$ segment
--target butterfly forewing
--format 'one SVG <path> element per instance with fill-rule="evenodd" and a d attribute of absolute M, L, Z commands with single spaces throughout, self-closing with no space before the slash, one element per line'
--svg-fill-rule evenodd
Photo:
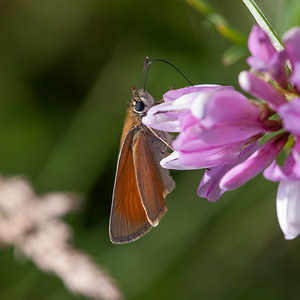
<path fill-rule="evenodd" d="M 120 153 L 119 157 L 114 189 L 112 206 L 110 220 L 110 237 L 112 242 L 117 243 L 124 243 L 136 240 L 138 238 L 143 235 L 152 228 L 151 224 L 148 221 L 138 188 L 134 166 L 132 147 L 133 139 L 136 131 L 133 127 L 125 137 Z"/>

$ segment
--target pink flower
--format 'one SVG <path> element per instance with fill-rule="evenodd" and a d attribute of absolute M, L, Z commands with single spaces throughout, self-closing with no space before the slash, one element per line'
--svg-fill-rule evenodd
<path fill-rule="evenodd" d="M 146 117 L 143 118 L 143 123 L 147 125 L 159 130 L 177 131 L 180 132 L 172 146 L 176 150 L 174 154 L 164 159 L 161 164 L 167 168 L 183 169 L 190 168 L 203 168 L 215 166 L 223 164 L 232 164 L 236 162 L 240 153 L 243 149 L 248 144 L 248 140 L 252 137 L 266 132 L 266 127 L 264 122 L 260 117 L 261 112 L 258 106 L 251 104 L 246 97 L 236 91 L 231 87 L 209 86 L 199 86 L 169 91 L 164 95 L 165 103 L 156 106 L 150 109 Z"/>
<path fill-rule="evenodd" d="M 155 129 L 179 133 L 173 143 L 174 152 L 160 162 L 164 168 L 182 170 L 207 168 L 199 186 L 197 192 L 200 197 L 204 197 L 213 202 L 217 201 L 225 191 L 236 189 L 242 185 L 262 171 L 266 179 L 273 181 L 280 181 L 277 194 L 277 212 L 279 223 L 286 239 L 291 239 L 300 234 L 300 27 L 293 28 L 286 33 L 283 38 L 285 49 L 279 52 L 274 48 L 267 34 L 257 26 L 254 26 L 249 37 L 248 44 L 251 55 L 247 61 L 253 69 L 239 73 L 240 87 L 260 100 L 248 99 L 231 87 L 224 87 L 216 85 L 202 85 L 169 91 L 164 96 L 165 102 L 154 107 L 149 110 L 147 116 L 143 118 L 143 123 Z M 282 167 L 277 164 L 276 159 L 280 152 L 287 147 L 290 151 Z M 261 139 L 264 135 L 266 142 L 261 145 Z M 290 76 L 286 68 L 291 65 Z M 272 138 L 267 134 L 272 133 Z"/>
<path fill-rule="evenodd" d="M 282 167 L 277 164 L 275 158 L 272 162 L 264 171 L 264 177 L 272 181 L 280 181 L 277 194 L 277 214 L 280 225 L 286 239 L 294 239 L 300 232 L 300 144 L 299 140 L 300 134 L 300 93 L 300 27 L 293 28 L 286 33 L 283 38 L 285 49 L 280 52 L 276 52 L 265 32 L 257 26 L 254 26 L 250 35 L 248 42 L 249 48 L 252 55 L 248 60 L 248 62 L 254 70 L 256 74 L 244 71 L 239 75 L 239 81 L 242 88 L 246 91 L 261 99 L 266 101 L 271 108 L 277 112 L 283 123 L 283 127 L 288 134 L 293 134 L 295 142 L 291 150 Z M 291 65 L 291 74 L 289 77 L 286 71 L 286 67 L 289 61 Z M 277 84 L 271 84 L 265 80 L 269 75 Z"/>
<path fill-rule="evenodd" d="M 269 112 L 264 106 L 250 102 L 245 96 L 229 87 L 211 86 L 196 86 L 167 92 L 164 96 L 165 102 L 150 109 L 147 116 L 142 120 L 145 124 L 159 130 L 179 131 L 179 134 L 172 145 L 175 151 L 160 162 L 164 168 L 182 170 L 208 168 L 204 175 L 198 189 L 198 196 L 205 197 L 213 203 L 227 190 L 236 188 L 255 176 L 273 160 L 280 151 L 286 142 L 288 134 L 276 136 L 263 146 L 257 140 L 271 128 L 268 118 Z M 278 128 L 275 130 L 282 128 L 276 123 Z"/>
<path fill-rule="evenodd" d="M 271 42 L 268 36 L 259 26 L 254 25 L 248 40 L 248 46 L 252 56 L 248 58 L 247 62 L 255 73 L 244 71 L 240 74 L 239 81 L 242 88 L 247 92 L 263 100 L 267 101 L 271 108 L 276 110 L 281 105 L 287 102 L 285 95 L 278 89 L 265 80 L 267 76 L 274 80 L 280 88 L 288 89 L 288 83 L 291 83 L 296 91 L 300 92 L 300 27 L 296 27 L 286 32 L 283 38 L 285 49 L 279 52 L 276 51 Z M 286 69 L 288 64 L 288 60 L 291 64 L 291 76 L 288 77 Z"/>

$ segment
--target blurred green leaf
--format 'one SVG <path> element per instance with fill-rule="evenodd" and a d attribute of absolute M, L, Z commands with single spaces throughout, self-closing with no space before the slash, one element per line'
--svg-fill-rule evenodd
<path fill-rule="evenodd" d="M 246 57 L 248 53 L 248 51 L 247 47 L 233 46 L 232 46 L 223 54 L 222 61 L 225 66 L 229 66 Z"/>
<path fill-rule="evenodd" d="M 283 1 L 279 1 L 277 22 L 278 26 L 277 27 L 281 35 L 283 34 L 289 29 L 295 26 L 299 26 L 300 24 L 300 2 L 297 0 L 281 0 Z"/>
<path fill-rule="evenodd" d="M 205 0 L 186 0 L 187 4 L 188 3 L 200 12 L 210 23 L 214 28 L 216 30 L 225 38 L 231 42 L 238 45 L 243 46 L 241 45 L 246 45 L 246 39 L 238 30 L 231 26 L 225 18 L 215 11 L 211 4 L 210 4 Z"/>

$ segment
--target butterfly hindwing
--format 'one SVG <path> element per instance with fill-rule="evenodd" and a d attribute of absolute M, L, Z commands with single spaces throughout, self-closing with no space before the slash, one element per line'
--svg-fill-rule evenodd
<path fill-rule="evenodd" d="M 155 143 L 161 142 L 151 134 L 145 126 L 144 130 L 140 130 L 136 135 L 134 139 L 133 150 L 133 157 L 138 187 L 141 197 L 148 219 L 152 226 L 156 226 L 163 215 L 166 213 L 167 209 L 164 198 L 165 193 L 163 184 L 164 180 L 162 177 L 162 172 L 163 170 L 159 163 L 159 159 L 153 149 L 155 149 Z"/>

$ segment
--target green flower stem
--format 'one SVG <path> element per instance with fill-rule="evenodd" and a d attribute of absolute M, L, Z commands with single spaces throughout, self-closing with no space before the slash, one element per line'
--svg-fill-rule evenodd
<path fill-rule="evenodd" d="M 246 45 L 246 37 L 245 37 L 237 30 L 231 26 L 229 24 L 224 17 L 223 17 L 214 10 L 213 7 L 204 0 L 186 0 L 186 2 L 196 9 L 206 17 L 207 19 L 221 35 L 230 41 L 237 45 L 244 46 Z"/>
<path fill-rule="evenodd" d="M 260 27 L 268 34 L 274 47 L 275 47 L 277 51 L 283 50 L 283 45 L 274 29 L 266 17 L 258 6 L 255 2 L 254 0 L 243 0 L 244 3 L 257 22 Z"/>

